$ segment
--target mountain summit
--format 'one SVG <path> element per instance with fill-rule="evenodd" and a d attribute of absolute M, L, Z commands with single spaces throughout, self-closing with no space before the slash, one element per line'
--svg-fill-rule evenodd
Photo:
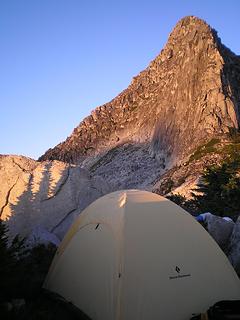
<path fill-rule="evenodd" d="M 128 88 L 111 101 L 97 108 L 86 118 L 79 125 L 67 139 L 52 149 L 48 150 L 39 160 L 60 160 L 73 163 L 86 163 L 90 169 L 102 168 L 118 158 L 117 163 L 131 161 L 132 165 L 136 164 L 136 171 L 142 166 L 142 171 L 146 169 L 144 163 L 148 163 L 157 175 L 165 166 L 169 167 L 187 156 L 200 144 L 212 138 L 226 133 L 233 128 L 239 128 L 240 88 L 240 58 L 223 45 L 215 30 L 202 20 L 193 16 L 188 16 L 179 21 L 170 35 L 167 44 L 157 57 L 151 62 L 147 68 L 134 78 Z M 126 171 L 124 175 L 130 175 Z"/>

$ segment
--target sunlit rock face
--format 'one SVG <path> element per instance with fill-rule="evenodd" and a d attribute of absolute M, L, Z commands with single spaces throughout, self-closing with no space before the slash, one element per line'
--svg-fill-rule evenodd
<path fill-rule="evenodd" d="M 118 188 L 126 187 L 150 187 L 166 168 L 170 168 L 190 154 L 199 144 L 219 135 L 227 133 L 230 128 L 238 128 L 239 124 L 240 84 L 240 58 L 233 53 L 222 44 L 215 31 L 203 20 L 190 16 L 179 21 L 169 37 L 167 44 L 158 56 L 151 62 L 147 68 L 134 78 L 128 88 L 111 101 L 95 109 L 90 116 L 83 120 L 66 141 L 47 151 L 39 160 L 56 159 L 72 163 L 82 163 L 95 172 L 106 178 L 107 182 L 113 179 L 109 172 L 114 172 L 118 180 Z M 144 186 L 146 172 L 150 167 L 155 169 L 149 171 L 148 183 Z M 133 170 L 125 169 L 131 163 Z"/>
<path fill-rule="evenodd" d="M 78 166 L 68 164 L 58 161 L 46 161 L 41 163 L 25 157 L 17 156 L 0 156 L 0 179 L 1 183 L 0 194 L 0 209 L 1 219 L 5 221 L 9 228 L 9 233 L 11 238 L 18 234 L 25 237 L 29 235 L 35 227 L 39 226 L 54 234 L 61 239 L 74 219 L 86 206 L 99 197 L 109 192 L 108 185 L 99 177 L 92 178 L 88 172 Z"/>
<path fill-rule="evenodd" d="M 155 191 L 162 194 L 166 194 L 178 188 L 177 192 L 187 196 L 191 195 L 191 189 L 196 185 L 201 174 L 206 166 L 222 159 L 214 154 L 190 162 L 189 157 L 197 148 L 214 138 L 224 137 L 229 130 L 239 128 L 240 84 L 240 58 L 222 44 L 215 31 L 204 21 L 195 17 L 186 17 L 178 22 L 171 34 L 165 47 L 146 69 L 134 78 L 128 88 L 111 101 L 97 108 L 74 129 L 72 133 L 66 140 L 44 154 L 38 162 L 22 157 L 1 157 L 0 162 L 0 215 L 8 224 L 12 236 L 18 233 L 25 235 L 31 232 L 32 227 L 39 226 L 61 238 L 75 216 L 92 201 L 103 194 L 114 190 L 135 188 Z"/>

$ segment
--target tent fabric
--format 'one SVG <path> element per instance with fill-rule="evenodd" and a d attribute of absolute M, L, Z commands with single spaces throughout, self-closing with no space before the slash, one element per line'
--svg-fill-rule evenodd
<path fill-rule="evenodd" d="M 153 320 L 157 319 L 172 320 L 183 320 L 190 319 L 192 314 L 203 312 L 216 302 L 225 299 L 240 299 L 240 282 L 232 267 L 224 254 L 215 242 L 198 222 L 188 213 L 172 202 L 158 195 L 149 192 L 136 190 L 116 191 L 97 200 L 84 210 L 72 226 L 59 247 L 44 284 L 45 288 L 59 294 L 83 311 L 93 320 Z"/>

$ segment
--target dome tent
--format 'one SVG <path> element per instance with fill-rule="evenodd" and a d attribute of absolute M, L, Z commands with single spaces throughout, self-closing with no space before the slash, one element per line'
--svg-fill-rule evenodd
<path fill-rule="evenodd" d="M 87 207 L 76 220 L 66 235 L 56 254 L 44 284 L 45 288 L 60 295 L 80 309 L 94 320 L 153 320 L 157 319 L 172 320 L 185 320 L 190 318 L 192 313 L 203 312 L 216 302 L 223 299 L 240 299 L 240 285 L 238 277 L 224 254 L 215 242 L 193 217 L 174 203 L 158 195 L 145 191 L 127 190 L 114 192 L 100 198 Z"/>

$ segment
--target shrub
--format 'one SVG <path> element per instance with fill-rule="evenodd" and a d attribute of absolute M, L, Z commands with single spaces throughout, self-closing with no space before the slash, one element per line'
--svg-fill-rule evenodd
<path fill-rule="evenodd" d="M 195 160 L 198 160 L 204 156 L 211 153 L 216 152 L 215 145 L 220 142 L 220 139 L 214 138 L 207 143 L 198 147 L 195 152 L 191 155 L 189 159 L 189 163 Z"/>
<path fill-rule="evenodd" d="M 18 261 L 22 254 L 23 250 L 24 240 L 20 240 L 19 237 L 15 237 L 15 238 L 10 246 L 8 244 L 8 238 L 7 236 L 8 230 L 5 224 L 0 220 L 0 278 L 0 300 L 4 300 L 5 298 L 12 297 L 13 293 L 17 287 L 16 277 L 18 276 L 16 272 Z"/>

